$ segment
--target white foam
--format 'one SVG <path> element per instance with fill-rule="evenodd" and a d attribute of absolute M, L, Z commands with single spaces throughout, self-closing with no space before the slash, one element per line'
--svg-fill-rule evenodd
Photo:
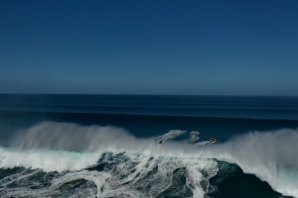
<path fill-rule="evenodd" d="M 96 197 L 101 197 L 101 193 L 100 191 L 105 182 L 105 181 L 110 175 L 106 173 L 102 173 L 95 171 L 88 171 L 82 170 L 84 171 L 69 173 L 61 177 L 54 179 L 51 186 L 48 191 L 53 191 L 53 190 L 58 188 L 62 185 L 69 182 L 74 181 L 81 179 L 87 180 L 92 182 L 96 185 L 97 189 Z"/>
<path fill-rule="evenodd" d="M 204 179 L 206 182 L 206 184 L 208 184 L 208 180 L 212 177 L 215 176 L 218 170 L 217 167 L 217 163 L 211 160 L 200 160 L 200 163 L 195 163 L 195 164 L 190 162 L 190 164 L 187 168 L 188 172 L 188 176 L 189 176 L 187 180 L 187 184 L 190 189 L 192 189 L 194 198 L 199 198 L 204 197 L 205 193 L 205 192 L 201 185 L 201 183 Z M 208 172 L 208 176 L 206 178 L 202 175 L 202 171 L 206 171 Z M 206 188 L 208 189 L 208 185 Z"/>
<path fill-rule="evenodd" d="M 23 167 L 33 169 L 41 169 L 47 172 L 54 171 L 62 172 L 63 171 L 69 171 L 80 170 L 94 164 L 96 164 L 100 156 L 100 153 L 81 153 L 65 151 L 60 151 L 38 150 L 25 150 L 25 151 L 13 149 L 9 149 L 0 147 L 0 167 L 4 168 Z"/>
<path fill-rule="evenodd" d="M 298 197 L 298 155 L 296 154 L 298 149 L 298 130 L 281 130 L 269 132 L 256 132 L 242 135 L 227 142 L 222 144 L 195 147 L 184 142 L 168 142 L 162 145 L 157 144 L 148 139 L 140 139 L 136 138 L 123 129 L 112 127 L 89 126 L 89 127 L 73 124 L 49 122 L 45 122 L 35 126 L 21 133 L 16 137 L 11 140 L 10 146 L 16 149 L 0 148 L 0 167 L 5 168 L 10 168 L 20 166 L 35 169 L 42 169 L 45 171 L 68 171 L 80 170 L 97 163 L 97 161 L 103 152 L 108 151 L 116 152 L 137 153 L 141 154 L 143 158 L 139 162 L 135 173 L 126 178 L 127 181 L 139 181 L 139 179 L 157 163 L 156 159 L 149 160 L 151 156 L 156 157 L 165 157 L 164 159 L 176 158 L 175 163 L 184 163 L 189 159 L 196 160 L 200 159 L 196 167 L 201 163 L 203 158 L 209 159 L 215 158 L 237 163 L 245 172 L 254 174 L 271 185 L 273 189 L 286 195 Z M 200 178 L 200 170 L 189 166 L 188 171 Z M 192 189 L 199 198 L 203 193 L 199 186 Z M 214 170 L 213 165 L 207 164 L 204 169 Z M 58 151 L 59 149 L 69 151 Z M 213 174 L 211 170 L 210 175 Z"/>

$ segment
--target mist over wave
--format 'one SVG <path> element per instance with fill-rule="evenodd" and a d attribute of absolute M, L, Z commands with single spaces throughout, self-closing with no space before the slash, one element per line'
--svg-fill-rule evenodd
<path fill-rule="evenodd" d="M 8 144 L 12 147 L 16 147 L 24 149 L 40 148 L 49 149 L 56 149 L 78 151 L 97 151 L 101 149 L 107 149 L 112 147 L 116 149 L 125 147 L 126 148 L 132 144 L 137 143 L 137 139 L 133 136 L 123 129 L 111 126 L 107 126 L 103 127 L 94 125 L 95 126 L 81 126 L 76 124 L 70 123 L 47 122 L 43 122 L 24 131 L 19 131 L 15 136 L 10 139 Z"/>
<path fill-rule="evenodd" d="M 245 172 L 254 174 L 266 181 L 276 190 L 284 194 L 298 197 L 298 157 L 297 153 L 298 147 L 298 130 L 282 129 L 281 130 L 266 132 L 253 132 L 240 136 L 235 137 L 223 144 L 216 145 L 211 149 L 214 153 L 216 158 L 229 161 L 230 162 L 234 162 L 240 166 Z"/>
<path fill-rule="evenodd" d="M 51 184 L 45 189 L 29 190 L 29 182 L 26 183 L 27 191 L 18 188 L 5 191 L 6 196 L 22 197 L 26 191 L 26 196 L 51 196 L 51 193 L 62 193 L 60 188 L 70 182 L 85 180 L 91 182 L 82 184 L 80 188 L 85 189 L 90 188 L 89 197 L 157 197 L 164 193 L 180 193 L 189 197 L 204 197 L 210 189 L 209 180 L 219 172 L 218 160 L 235 163 L 241 167 L 244 172 L 254 174 L 266 182 L 277 191 L 286 195 L 298 197 L 297 187 L 298 183 L 298 157 L 296 153 L 298 146 L 298 131 L 286 129 L 268 132 L 251 132 L 247 134 L 235 137 L 226 142 L 213 145 L 198 144 L 198 137 L 194 137 L 194 133 L 190 133 L 190 141 L 175 141 L 176 135 L 186 135 L 185 131 L 172 131 L 157 138 L 162 138 L 162 144 L 154 138 L 136 138 L 124 129 L 111 126 L 81 126 L 76 124 L 52 122 L 44 122 L 19 132 L 9 140 L 8 147 L 0 147 L 0 167 L 5 168 L 23 167 L 34 170 L 39 170 L 48 174 L 57 171 L 55 177 L 46 182 Z M 185 182 L 181 187 L 179 192 L 175 192 L 171 187 L 181 180 Z M 36 173 L 18 171 L 14 174 L 20 174 L 24 178 L 29 178 Z M 0 182 L 4 190 L 8 181 L 12 183 L 13 177 Z"/>

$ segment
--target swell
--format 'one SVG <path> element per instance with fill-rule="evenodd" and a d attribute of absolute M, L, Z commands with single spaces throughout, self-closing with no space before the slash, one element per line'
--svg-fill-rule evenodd
<path fill-rule="evenodd" d="M 147 115 L 171 116 L 194 117 L 238 118 L 259 119 L 266 119 L 297 120 L 297 98 L 293 97 L 243 97 L 232 96 L 228 97 L 224 96 L 170 96 L 138 95 L 120 95 L 116 96 L 110 95 L 60 95 L 8 94 L 0 94 L 0 110 L 10 112 L 16 111 L 23 112 L 36 112 L 77 113 L 88 114 L 92 113 L 97 114 Z"/>
<path fill-rule="evenodd" d="M 158 137 L 138 139 L 126 131 L 117 127 L 81 126 L 76 124 L 49 122 L 44 122 L 25 130 L 18 132 L 16 136 L 10 139 L 7 148 L 0 148 L 0 165 L 3 173 L 10 170 L 12 172 L 1 179 L 1 193 L 11 197 L 33 196 L 37 197 L 44 196 L 52 196 L 51 192 L 64 197 L 70 196 L 75 191 L 87 193 L 91 197 L 182 197 L 202 197 L 206 196 L 215 197 L 238 197 L 227 190 L 244 180 L 243 186 L 250 188 L 255 188 L 257 193 L 253 197 L 260 195 L 271 197 L 280 197 L 280 194 L 298 197 L 296 186 L 298 159 L 295 153 L 297 149 L 298 134 L 296 130 L 290 130 L 286 129 L 268 132 L 253 132 L 234 138 L 227 142 L 215 145 L 198 144 L 198 137 L 194 138 L 193 133 L 175 130 Z M 179 136 L 188 137 L 189 134 L 191 139 L 172 141 Z M 36 174 L 41 174 L 44 180 L 36 183 Z M 240 193 L 242 197 L 247 194 L 243 188 Z M 163 140 L 161 145 L 159 139 Z"/>

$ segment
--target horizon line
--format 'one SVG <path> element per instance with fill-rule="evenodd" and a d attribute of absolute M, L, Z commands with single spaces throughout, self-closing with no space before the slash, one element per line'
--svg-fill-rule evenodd
<path fill-rule="evenodd" d="M 127 93 L 129 94 L 117 93 L 23 93 L 7 93 L 3 92 L 2 94 L 0 91 L 0 95 L 81 95 L 104 96 L 192 96 L 211 97 L 298 97 L 298 95 L 252 95 L 254 94 L 247 95 L 241 94 L 237 95 L 233 94 L 133 94 Z"/>

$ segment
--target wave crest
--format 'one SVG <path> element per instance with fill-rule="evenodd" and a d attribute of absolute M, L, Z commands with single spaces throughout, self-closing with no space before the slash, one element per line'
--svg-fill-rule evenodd
<path fill-rule="evenodd" d="M 238 164 L 244 172 L 254 174 L 264 181 L 268 182 L 272 188 L 285 195 L 298 197 L 297 187 L 298 183 L 298 157 L 296 153 L 298 146 L 298 134 L 297 130 L 284 129 L 275 131 L 263 132 L 253 132 L 235 137 L 226 142 L 215 145 L 201 146 L 195 142 L 199 139 L 198 132 L 190 133 L 191 141 L 172 141 L 173 138 L 186 133 L 185 131 L 171 131 L 157 138 L 164 140 L 161 145 L 155 138 L 137 138 L 120 128 L 109 126 L 104 127 L 98 126 L 81 126 L 76 124 L 49 122 L 45 122 L 18 133 L 9 143 L 9 148 L 0 148 L 0 167 L 5 168 L 22 167 L 34 169 L 41 169 L 46 172 L 59 171 L 59 176 L 53 181 L 52 186 L 63 186 L 61 179 L 70 180 L 79 180 L 80 171 L 83 179 L 90 180 L 97 186 L 97 193 L 101 193 L 101 197 L 117 196 L 121 194 L 125 197 L 147 197 L 155 197 L 163 192 L 167 192 L 171 185 L 180 179 L 174 175 L 181 170 L 185 178 L 185 188 L 195 197 L 203 197 L 209 187 L 209 179 L 217 174 L 218 167 L 216 159 Z M 98 181 L 92 180 L 90 174 L 87 178 L 85 172 L 94 171 L 105 171 L 108 180 Z M 148 192 L 142 192 L 140 186 L 136 189 L 139 184 L 147 187 Z M 109 161 L 120 160 L 111 164 L 112 169 L 108 168 Z M 145 186 L 154 181 L 157 185 L 151 183 L 154 187 Z M 107 189 L 113 189 L 114 196 Z M 104 187 L 99 187 L 99 183 L 104 183 Z M 106 165 L 102 168 L 101 159 Z M 106 191 L 99 191 L 105 187 Z"/>

